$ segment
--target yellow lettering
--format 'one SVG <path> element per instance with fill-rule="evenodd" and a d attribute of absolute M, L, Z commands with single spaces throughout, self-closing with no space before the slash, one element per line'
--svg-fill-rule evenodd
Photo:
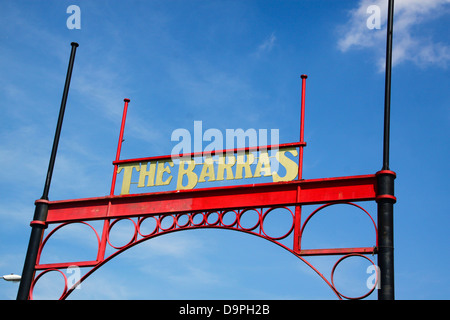
<path fill-rule="evenodd" d="M 150 162 L 149 170 L 147 170 L 148 165 L 148 161 L 140 164 L 140 168 L 139 181 L 137 186 L 140 187 L 144 187 L 146 178 L 148 177 L 147 187 L 148 186 L 154 186 L 155 175 L 156 169 L 156 162 Z"/>
<path fill-rule="evenodd" d="M 295 179 L 298 174 L 298 165 L 296 162 L 289 158 L 285 156 L 285 153 L 288 152 L 294 156 L 294 157 L 298 155 L 297 149 L 295 148 L 290 148 L 286 149 L 283 149 L 283 151 L 278 151 L 276 154 L 276 158 L 282 166 L 286 169 L 286 173 L 284 177 L 280 177 L 277 172 L 274 172 L 272 176 L 273 176 L 273 180 L 274 182 L 285 181 L 291 181 Z"/>
<path fill-rule="evenodd" d="M 119 165 L 117 172 L 118 173 L 120 173 L 124 168 L 124 173 L 122 183 L 121 191 L 121 195 L 125 194 L 129 194 L 130 190 L 131 181 L 133 168 L 137 171 L 139 172 L 140 170 L 140 165 L 135 164 L 131 163 L 127 163 L 125 164 Z"/>
<path fill-rule="evenodd" d="M 245 170 L 245 178 L 252 178 L 252 172 L 250 167 L 253 163 L 255 159 L 255 157 L 253 153 L 247 153 L 246 156 L 247 158 L 245 162 L 244 159 L 245 154 L 241 153 L 237 153 L 237 159 L 236 170 L 235 179 L 242 179 L 243 177 L 242 172 L 244 168 Z"/>
<path fill-rule="evenodd" d="M 215 173 L 213 161 L 212 157 L 206 157 L 202 168 L 201 174 L 200 174 L 198 182 L 203 182 L 207 181 L 204 179 L 207 177 L 209 182 L 217 180 L 215 178 Z"/>
<path fill-rule="evenodd" d="M 164 185 L 168 185 L 172 179 L 172 175 L 168 175 L 170 176 L 164 181 L 163 180 L 163 175 L 165 172 L 169 174 L 171 173 L 170 167 L 174 166 L 173 162 L 170 160 L 168 161 L 158 162 L 157 168 L 156 179 L 155 185 L 158 186 Z M 166 167 L 165 164 L 169 164 Z"/>
<path fill-rule="evenodd" d="M 224 175 L 226 170 L 226 180 L 234 180 L 232 168 L 236 162 L 236 159 L 233 154 L 233 156 L 227 156 L 219 155 L 218 165 L 217 180 L 221 181 L 224 180 Z"/>
<path fill-rule="evenodd" d="M 177 190 L 190 189 L 194 188 L 196 186 L 198 179 L 197 175 L 193 172 L 194 169 L 196 165 L 194 160 L 192 159 L 186 160 L 182 160 L 180 159 L 178 171 Z M 185 185 L 184 187 L 182 181 L 185 174 L 188 180 L 186 187 Z M 187 163 L 189 167 L 185 168 L 185 167 L 185 163 Z"/>
<path fill-rule="evenodd" d="M 272 175 L 271 171 L 270 162 L 269 156 L 267 151 L 263 152 L 260 152 L 260 153 L 257 165 L 255 171 L 255 173 L 253 177 L 261 177 L 261 171 L 265 172 L 264 173 L 264 176 L 268 176 Z"/>
<path fill-rule="evenodd" d="M 232 155 L 216 155 L 217 158 L 210 156 L 205 157 L 199 174 L 194 172 L 196 165 L 194 159 L 189 158 L 179 159 L 178 176 L 176 190 L 193 189 L 200 182 L 208 182 L 239 179 L 257 178 L 263 176 L 272 176 L 273 182 L 288 181 L 294 180 L 298 174 L 298 163 L 290 156 L 297 157 L 298 155 L 297 147 L 289 147 L 278 151 L 275 156 L 270 157 L 268 151 L 259 151 L 259 157 L 254 153 L 241 151 Z M 121 195 L 129 194 L 132 181 L 133 169 L 139 173 L 139 179 L 137 183 L 137 188 L 169 185 L 172 180 L 171 167 L 174 167 L 174 163 L 170 160 L 165 161 L 152 161 L 140 163 L 127 163 L 119 165 L 117 171 L 117 175 L 123 171 L 123 176 L 121 190 Z M 276 168 L 271 166 L 270 159 L 275 157 L 280 165 Z M 252 165 L 257 165 L 253 174 L 252 170 Z M 217 161 L 217 167 L 214 166 Z"/>

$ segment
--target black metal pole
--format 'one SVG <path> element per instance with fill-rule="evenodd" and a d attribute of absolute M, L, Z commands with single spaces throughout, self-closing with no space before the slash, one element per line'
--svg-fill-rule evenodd
<path fill-rule="evenodd" d="M 72 46 L 68 69 L 62 98 L 58 120 L 55 135 L 48 168 L 47 175 L 41 200 L 36 202 L 36 205 L 33 220 L 31 224 L 32 229 L 29 242 L 18 292 L 17 296 L 17 300 L 28 300 L 32 281 L 34 280 L 35 267 L 39 248 L 46 225 L 45 221 L 46 221 L 48 210 L 48 197 L 51 181 L 60 135 L 71 78 L 74 62 L 76 50 L 78 43 L 72 42 L 71 45 Z"/>
<path fill-rule="evenodd" d="M 390 110 L 391 88 L 391 81 L 392 59 L 392 50 L 393 28 L 394 2 L 394 0 L 389 0 L 388 9 L 387 33 L 386 52 L 385 79 L 385 99 L 384 106 L 385 104 L 384 121 L 384 129 L 383 152 L 383 170 L 389 170 L 389 162 L 390 122 Z"/>
<path fill-rule="evenodd" d="M 394 4 L 394 0 L 389 0 L 388 7 L 387 33 L 386 54 L 385 89 L 384 129 L 383 146 L 383 163 L 382 170 L 377 173 L 377 198 L 378 208 L 377 212 L 378 218 L 378 264 L 380 272 L 379 278 L 380 284 L 380 288 L 378 292 L 378 300 L 394 300 L 394 254 L 393 231 L 393 206 L 396 200 L 394 193 L 394 180 L 396 176 L 394 172 L 389 169 L 389 151 L 390 129 L 390 109 L 391 87 L 392 51 L 393 26 Z"/>

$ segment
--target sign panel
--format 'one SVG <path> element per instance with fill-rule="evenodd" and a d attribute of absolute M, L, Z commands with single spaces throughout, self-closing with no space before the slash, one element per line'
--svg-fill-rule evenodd
<path fill-rule="evenodd" d="M 299 167 L 297 161 L 298 154 L 297 147 L 305 145 L 300 143 L 226 150 L 180 155 L 174 155 L 149 158 L 122 160 L 113 162 L 117 167 L 116 173 L 122 177 L 122 182 L 120 190 L 121 195 L 146 192 L 159 191 L 157 187 L 167 186 L 173 190 L 183 190 L 192 189 L 202 184 L 215 183 L 222 185 L 226 181 L 259 179 L 258 182 L 269 182 L 292 181 L 298 176 Z"/>

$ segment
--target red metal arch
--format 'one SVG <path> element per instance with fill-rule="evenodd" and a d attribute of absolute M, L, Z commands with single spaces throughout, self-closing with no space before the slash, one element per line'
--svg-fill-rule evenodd
<path fill-rule="evenodd" d="M 33 227 L 45 228 L 49 224 L 59 224 L 40 244 L 34 270 L 44 270 L 33 280 L 29 294 L 31 298 L 36 282 L 46 273 L 75 265 L 79 267 L 92 267 L 80 280 L 80 283 L 107 262 L 131 247 L 155 237 L 178 231 L 211 228 L 217 228 L 238 231 L 260 237 L 280 246 L 293 254 L 315 271 L 340 299 L 350 298 L 343 295 L 335 288 L 333 280 L 335 267 L 343 260 L 352 256 L 360 256 L 369 260 L 364 254 L 377 254 L 378 236 L 373 247 L 346 248 L 302 249 L 301 244 L 302 234 L 307 223 L 316 213 L 329 206 L 339 203 L 346 203 L 360 208 L 370 217 L 377 235 L 377 227 L 371 215 L 363 208 L 352 203 L 359 201 L 375 201 L 387 197 L 377 186 L 379 174 L 307 180 L 302 178 L 303 149 L 306 145 L 303 135 L 304 125 L 304 90 L 306 76 L 302 76 L 302 100 L 300 141 L 289 144 L 249 148 L 243 151 L 286 147 L 299 149 L 298 170 L 297 180 L 203 189 L 183 190 L 126 195 L 114 195 L 118 164 L 129 162 L 138 162 L 151 159 L 171 157 L 167 156 L 153 158 L 120 160 L 120 150 L 123 139 L 123 133 L 126 112 L 129 100 L 125 99 L 124 113 L 116 156 L 110 195 L 102 197 L 56 201 L 49 201 L 45 198 L 36 201 L 36 206 L 47 211 L 45 219 L 32 221 Z M 98 251 L 95 260 L 86 261 L 40 264 L 40 257 L 47 240 L 58 230 L 71 223 L 82 223 L 91 227 L 95 232 L 98 243 Z M 285 233 L 277 236 L 269 235 L 264 228 L 264 223 L 268 215 L 276 209 L 294 207 L 294 212 L 287 208 L 292 217 L 292 222 Z M 304 257 L 316 255 L 337 255 L 344 256 L 336 262 L 331 275 L 331 282 Z M 125 219 L 131 220 L 135 230 L 126 244 L 119 246 L 111 244 L 110 233 L 115 224 Z M 258 218 L 254 224 L 245 227 L 240 220 L 248 212 L 257 212 Z M 302 226 L 301 213 L 304 205 L 322 205 L 307 217 Z M 104 221 L 101 237 L 87 221 Z M 155 228 L 149 232 L 143 232 L 142 225 L 148 219 L 155 219 Z M 67 289 L 67 277 L 63 274 L 65 281 L 65 287 L 60 298 L 65 299 L 71 294 L 77 285 Z M 280 242 L 293 234 L 293 242 L 291 247 Z M 225 222 L 224 216 L 228 213 L 235 213 L 233 222 Z M 105 258 L 105 250 L 112 247 L 116 251 Z M 187 154 L 186 157 L 194 157 L 198 154 Z M 234 148 L 233 152 L 242 151 Z"/>
<path fill-rule="evenodd" d="M 227 210 L 216 210 L 186 213 L 177 213 L 132 217 L 120 217 L 112 220 L 108 219 L 103 226 L 102 239 L 100 239 L 96 230 L 86 222 L 77 222 L 90 226 L 97 236 L 99 247 L 97 260 L 37 265 L 37 269 L 45 270 L 35 278 L 31 290 L 33 290 L 38 280 L 48 272 L 61 269 L 73 265 L 78 265 L 82 267 L 93 267 L 72 287 L 67 289 L 67 279 L 64 274 L 65 286 L 60 299 L 66 299 L 81 282 L 106 263 L 128 249 L 153 238 L 175 232 L 199 229 L 221 229 L 238 231 L 265 239 L 277 245 L 293 254 L 311 268 L 326 283 L 339 299 L 348 298 L 340 293 L 333 284 L 333 273 L 331 277 L 331 282 L 316 268 L 302 256 L 315 255 L 321 255 L 325 252 L 336 254 L 348 253 L 361 255 L 361 248 L 305 250 L 298 252 L 279 241 L 292 235 L 295 227 L 295 213 L 287 206 L 275 206 L 273 207 L 233 209 Z M 275 210 L 285 210 L 292 218 L 292 223 L 288 224 L 286 232 L 280 235 L 269 235 L 264 228 L 264 222 L 269 214 L 276 214 Z M 134 229 L 128 242 L 122 245 L 113 245 L 110 240 L 110 234 L 115 224 L 123 220 L 131 220 Z M 259 215 L 254 225 L 244 226 L 241 219 L 249 212 L 255 212 Z M 42 243 L 39 255 L 40 256 L 49 238 L 58 230 L 71 223 L 62 223 L 50 232 Z M 146 219 L 153 219 L 155 227 L 151 232 L 143 232 L 142 225 Z M 300 236 L 310 218 L 319 211 L 329 206 L 338 203 L 328 203 L 313 211 L 305 221 L 301 229 Z M 107 244 L 116 251 L 107 257 L 102 257 Z M 227 214 L 235 215 L 231 222 L 224 219 Z M 172 219 L 168 224 L 163 226 L 163 220 L 170 218 Z M 370 216 L 365 209 L 352 203 L 344 203 L 353 205 L 361 209 Z M 187 217 L 181 222 L 181 217 Z M 364 298 L 374 290 L 363 296 Z M 213 218 L 213 214 L 218 215 Z M 341 261 L 341 258 L 335 266 Z M 29 296 L 32 297 L 32 291 Z"/>

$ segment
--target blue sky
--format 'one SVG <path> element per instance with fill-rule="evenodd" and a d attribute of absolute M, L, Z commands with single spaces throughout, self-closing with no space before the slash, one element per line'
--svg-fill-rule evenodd
<path fill-rule="evenodd" d="M 306 179 L 372 174 L 381 169 L 383 119 L 386 0 L 212 1 L 4 1 L 0 2 L 0 94 L 2 101 L 0 124 L 0 192 L 3 205 L 0 209 L 0 274 L 21 273 L 30 232 L 35 200 L 41 196 L 57 119 L 72 40 L 79 43 L 49 200 L 72 199 L 108 195 L 124 99 L 131 98 L 121 159 L 169 154 L 174 145 L 170 134 L 178 128 L 193 130 L 194 121 L 202 121 L 204 129 L 215 128 L 224 132 L 228 128 L 279 129 L 281 143 L 296 142 L 299 135 L 300 101 L 300 74 L 307 74 L 304 169 L 302 176 Z M 391 169 L 397 173 L 395 194 L 398 200 L 394 208 L 396 299 L 450 299 L 448 267 L 448 205 L 450 97 L 449 90 L 450 39 L 448 35 L 450 6 L 449 0 L 397 0 L 394 24 L 394 47 L 391 107 Z M 174 233 L 150 240 L 123 253 L 95 272 L 72 294 L 71 299 L 336 299 L 329 287 L 296 257 L 265 240 L 242 233 L 222 230 L 197 230 Z M 369 222 L 345 207 L 313 219 L 305 241 L 313 247 L 369 246 L 374 244 Z M 48 259 L 85 258 L 96 249 L 91 237 L 73 225 L 53 243 L 48 254 Z M 367 264 L 356 260 L 340 266 L 337 286 L 346 294 L 358 296 L 366 291 Z M 57 298 L 62 289 L 59 276 L 49 275 L 36 290 L 36 297 L 43 299 Z M 336 257 L 316 257 L 308 259 L 328 278 Z M 66 24 L 70 4 L 81 8 L 81 29 L 69 29 Z M 377 5 L 381 11 L 380 29 L 367 28 L 367 7 Z M 0 299 L 15 299 L 18 285 L 3 281 L 0 285 Z M 127 237 L 127 225 L 117 228 L 117 241 Z M 365 202 L 364 207 L 376 218 L 376 206 Z"/>

